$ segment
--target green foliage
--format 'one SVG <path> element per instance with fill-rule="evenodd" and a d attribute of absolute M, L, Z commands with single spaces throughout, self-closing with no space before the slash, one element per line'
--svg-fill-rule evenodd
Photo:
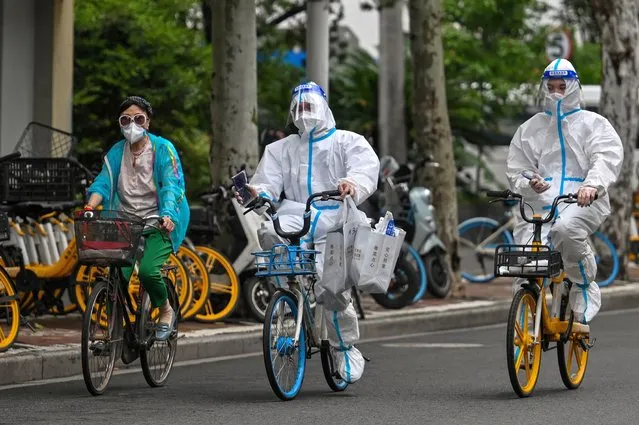
<path fill-rule="evenodd" d="M 579 75 L 581 83 L 585 85 L 600 85 L 602 74 L 601 49 L 601 45 L 598 43 L 584 43 L 583 45 L 575 49 L 571 62 L 572 62 Z"/>
<path fill-rule="evenodd" d="M 211 49 L 205 45 L 202 32 L 193 27 L 188 21 L 193 3 L 179 0 L 137 0 L 129 3 L 116 0 L 82 0 L 75 3 L 74 130 L 80 141 L 78 151 L 80 159 L 87 165 L 99 163 L 102 155 L 113 143 L 121 138 L 117 121 L 118 106 L 127 95 L 141 95 L 151 102 L 154 112 L 151 122 L 151 131 L 172 141 L 181 154 L 182 164 L 189 170 L 187 188 L 190 195 L 206 189 L 208 174 L 208 137 L 210 125 L 210 110 L 209 101 L 211 66 Z"/>
<path fill-rule="evenodd" d="M 544 40 L 542 28 L 531 27 L 529 23 L 543 10 L 535 0 L 482 0 L 469 2 L 464 0 L 445 0 L 445 26 L 443 31 L 445 55 L 445 68 L 447 80 L 447 96 L 452 126 L 457 129 L 485 130 L 493 132 L 498 130 L 497 123 L 499 118 L 510 116 L 518 112 L 521 105 L 509 98 L 509 93 L 523 85 L 537 81 L 546 64 L 544 57 Z"/>
<path fill-rule="evenodd" d="M 292 89 L 304 79 L 304 70 L 285 63 L 281 61 L 280 57 L 277 56 L 258 61 L 258 101 L 259 109 L 258 120 L 260 128 L 283 128 L 287 121 Z"/>

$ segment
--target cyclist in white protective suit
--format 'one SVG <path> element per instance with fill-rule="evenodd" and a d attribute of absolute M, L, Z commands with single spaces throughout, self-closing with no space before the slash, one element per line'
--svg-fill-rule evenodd
<path fill-rule="evenodd" d="M 587 241 L 588 236 L 596 231 L 611 211 L 607 190 L 617 180 L 623 161 L 623 148 L 620 138 L 607 119 L 593 112 L 580 109 L 583 102 L 581 87 L 577 73 L 571 63 L 564 59 L 557 59 L 550 63 L 543 73 L 539 94 L 545 104 L 544 111 L 537 114 L 520 126 L 511 141 L 507 163 L 507 174 L 512 190 L 522 194 L 538 214 L 548 211 L 554 198 L 561 194 L 578 193 L 578 204 L 563 204 L 559 207 L 556 219 L 543 227 L 542 239 L 552 248 L 560 251 L 563 259 L 564 271 L 573 284 L 569 296 L 570 304 L 575 316 L 580 323 L 590 323 L 601 307 L 600 290 L 595 281 L 597 267 L 593 251 Z M 530 244 L 533 226 L 521 220 L 514 230 L 516 244 Z M 531 180 L 521 175 L 524 171 L 535 173 Z"/>
<path fill-rule="evenodd" d="M 335 122 L 322 87 L 312 82 L 295 87 L 292 93 L 289 120 L 297 127 L 299 134 L 294 134 L 268 145 L 249 186 L 254 195 L 263 196 L 277 202 L 283 190 L 285 196 L 277 210 L 283 231 L 301 230 L 306 199 L 313 193 L 338 189 L 343 197 L 350 195 L 358 206 L 377 189 L 379 166 L 379 159 L 367 140 L 359 134 L 335 129 Z M 314 242 L 314 248 L 322 253 L 317 255 L 317 268 L 319 279 L 315 286 L 316 301 L 324 307 L 323 317 L 328 330 L 328 337 L 340 377 L 350 383 L 357 381 L 363 373 L 364 359 L 358 349 L 353 346 L 359 339 L 358 319 L 350 297 L 350 289 L 337 297 L 325 289 L 322 281 L 323 257 L 327 232 L 342 228 L 342 202 L 330 201 L 313 204 L 310 231 L 302 241 L 302 247 Z M 259 238 L 263 249 L 268 249 L 280 241 L 269 222 L 270 231 Z"/>

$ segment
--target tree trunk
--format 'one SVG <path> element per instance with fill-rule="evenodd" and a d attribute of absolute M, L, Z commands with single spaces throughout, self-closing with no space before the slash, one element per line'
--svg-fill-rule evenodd
<path fill-rule="evenodd" d="M 379 111 L 378 115 L 379 131 L 379 155 L 383 156 L 392 154 L 401 165 L 407 161 L 406 135 L 406 128 L 404 116 L 404 87 L 405 73 L 404 58 L 405 50 L 404 35 L 402 27 L 402 14 L 405 4 L 405 0 L 380 0 L 380 46 L 378 92 L 378 99 Z"/>
<path fill-rule="evenodd" d="M 612 213 L 602 226 L 601 230 L 608 236 L 615 245 L 622 264 L 619 278 L 626 279 L 627 259 L 627 247 L 633 200 L 632 174 L 634 170 L 634 153 L 637 136 L 637 124 L 639 116 L 638 101 L 639 77 L 637 73 L 639 69 L 637 50 L 639 31 L 639 8 L 636 0 L 592 0 L 592 6 L 601 33 L 602 51 L 602 85 L 600 105 L 600 111 L 611 123 L 621 138 L 624 148 L 624 161 L 618 181 L 609 191 L 610 201 Z"/>
<path fill-rule="evenodd" d="M 211 2 L 212 20 L 213 64 L 211 107 L 213 134 L 210 152 L 210 169 L 213 185 L 229 186 L 230 178 L 244 164 L 250 175 L 255 168 L 259 157 L 257 126 L 257 82 L 256 59 L 256 31 L 255 0 L 216 0 Z"/>
<path fill-rule="evenodd" d="M 417 167 L 417 182 L 431 189 L 438 231 L 448 250 L 449 269 L 452 273 L 453 283 L 453 296 L 465 296 L 465 286 L 460 276 L 459 265 L 457 227 L 458 221 L 455 176 L 455 165 L 453 153 L 453 141 L 449 121 L 445 88 L 444 61 L 442 39 L 442 25 L 443 9 L 442 0 L 409 0 L 411 49 L 413 64 L 413 101 L 412 106 L 415 137 L 420 157 L 418 161 L 430 153 L 441 164 L 441 168 L 435 172 L 429 172 L 427 167 Z"/>

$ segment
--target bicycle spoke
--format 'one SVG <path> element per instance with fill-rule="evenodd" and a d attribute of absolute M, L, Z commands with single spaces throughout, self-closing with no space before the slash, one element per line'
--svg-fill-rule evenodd
<path fill-rule="evenodd" d="M 515 322 L 515 330 L 518 337 L 521 343 L 522 345 L 524 341 L 525 340 L 521 329 L 519 323 Z"/>
<path fill-rule="evenodd" d="M 211 282 L 210 285 L 210 291 L 215 293 L 219 293 L 232 294 L 233 290 L 232 286 L 222 283 L 215 283 Z"/>
<path fill-rule="evenodd" d="M 208 254 L 206 259 L 205 264 L 207 271 L 211 272 L 216 262 L 217 261 L 215 257 L 209 255 Z"/>

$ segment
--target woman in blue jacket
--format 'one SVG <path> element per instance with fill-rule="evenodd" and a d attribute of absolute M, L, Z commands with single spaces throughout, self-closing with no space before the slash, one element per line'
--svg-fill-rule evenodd
<path fill-rule="evenodd" d="M 148 132 L 152 109 L 149 102 L 137 95 L 125 99 L 119 109 L 118 120 L 124 139 L 116 143 L 105 156 L 102 170 L 89 189 L 89 200 L 85 208 L 92 209 L 103 203 L 105 209 L 121 211 L 141 217 L 160 216 L 160 220 L 148 220 L 144 233 L 146 242 L 144 254 L 139 266 L 138 277 L 150 297 L 153 307 L 161 309 L 155 339 L 166 341 L 175 325 L 178 315 L 170 306 L 166 289 L 161 274 L 161 268 L 172 252 L 176 252 L 184 239 L 190 218 L 190 211 L 186 197 L 184 177 L 180 160 L 175 148 L 170 141 Z M 132 272 L 130 267 L 122 270 L 127 280 Z"/>

